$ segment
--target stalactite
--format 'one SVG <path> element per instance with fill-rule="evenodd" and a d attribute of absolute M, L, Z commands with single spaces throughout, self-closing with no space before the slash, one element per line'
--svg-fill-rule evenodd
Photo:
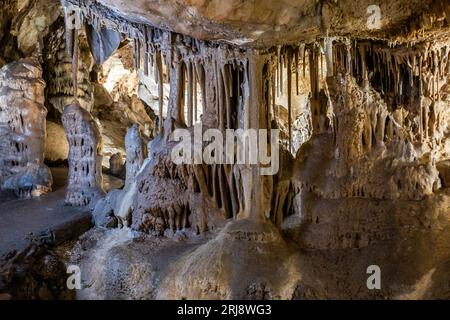
<path fill-rule="evenodd" d="M 284 94 L 283 93 L 283 56 L 284 55 L 280 54 L 279 59 L 279 78 L 280 76 L 279 85 L 280 95 Z"/>
<path fill-rule="evenodd" d="M 66 20 L 66 49 L 69 57 L 71 57 L 73 56 L 73 52 L 74 38 L 75 35 L 71 27 L 68 27 L 67 24 L 68 23 Z M 68 19 L 67 16 L 66 19 Z"/>
<path fill-rule="evenodd" d="M 189 127 L 192 126 L 193 122 L 193 69 L 192 64 L 189 60 L 186 65 L 187 67 L 187 103 L 188 119 L 188 123 L 187 123 Z"/>
<path fill-rule="evenodd" d="M 321 130 L 321 124 L 318 117 L 320 111 L 319 94 L 320 90 L 319 83 L 319 56 L 320 52 L 315 44 L 309 49 L 309 71 L 310 75 L 311 97 L 311 104 L 313 127 L 314 130 Z"/>
<path fill-rule="evenodd" d="M 162 133 L 163 123 L 163 100 L 164 96 L 163 83 L 163 74 L 161 52 L 156 52 L 155 62 L 156 66 L 158 87 L 159 99 L 159 132 Z"/>
<path fill-rule="evenodd" d="M 143 45 L 144 51 L 144 73 L 147 77 L 149 74 L 149 59 L 150 61 L 149 46 L 150 40 L 148 37 L 148 31 L 147 27 L 144 27 L 144 47 Z"/>
<path fill-rule="evenodd" d="M 240 102 L 241 94 L 241 87 L 240 70 L 240 62 L 237 67 L 237 93 L 238 99 Z"/>
<path fill-rule="evenodd" d="M 193 63 L 192 68 L 193 83 L 194 101 L 194 122 L 195 124 L 198 120 L 198 103 L 197 94 L 198 96 L 197 87 L 197 73 L 195 70 L 195 66 Z"/>
<path fill-rule="evenodd" d="M 362 80 L 363 86 L 366 90 L 367 89 L 369 84 L 368 82 L 368 78 L 366 62 L 366 47 L 363 45 L 362 44 L 359 48 L 360 59 L 361 64 Z"/>
<path fill-rule="evenodd" d="M 224 110 L 223 106 L 224 98 L 224 93 L 222 76 L 222 72 L 217 60 L 214 60 L 214 75 L 216 95 L 217 100 L 216 101 L 216 113 L 218 120 L 219 129 L 223 130 L 225 129 L 224 120 L 224 116 L 223 112 Z"/>
<path fill-rule="evenodd" d="M 320 51 L 319 49 L 318 53 L 320 57 L 320 66 L 319 79 L 323 78 L 322 77 L 323 72 L 324 74 L 323 65 L 323 56 Z"/>
<path fill-rule="evenodd" d="M 292 68 L 291 64 L 292 62 L 292 58 L 291 53 L 292 52 L 288 51 L 287 56 L 287 83 L 288 89 L 287 87 L 288 101 L 288 124 L 289 146 L 289 151 L 292 152 Z"/>
<path fill-rule="evenodd" d="M 78 58 L 79 50 L 78 41 L 79 43 L 78 35 L 78 31 L 76 28 L 74 31 L 73 51 L 72 54 L 73 54 L 72 59 L 72 71 L 73 91 L 73 95 L 76 99 L 78 96 Z"/>
<path fill-rule="evenodd" d="M 298 67 L 299 51 L 299 47 L 297 47 L 294 52 L 294 62 L 295 72 L 296 90 L 296 94 L 299 95 L 299 82 Z"/>
<path fill-rule="evenodd" d="M 333 76 L 333 69 L 334 71 L 333 63 L 333 39 L 327 37 L 325 40 L 325 53 L 327 69 L 327 76 L 329 77 Z"/>
<path fill-rule="evenodd" d="M 137 44 L 138 40 L 137 39 L 133 39 L 133 64 L 134 70 L 138 70 L 139 66 L 138 65 L 138 51 L 137 53 L 138 48 Z"/>
<path fill-rule="evenodd" d="M 222 67 L 222 73 L 221 71 L 222 76 L 222 80 L 224 84 L 224 88 L 225 106 L 225 110 L 226 120 L 225 127 L 229 129 L 230 128 L 232 127 L 231 122 L 231 107 L 230 103 L 231 89 L 229 78 L 230 78 L 228 70 L 229 70 L 229 67 L 230 66 L 226 65 Z"/>
<path fill-rule="evenodd" d="M 271 91 L 272 105 L 273 113 L 275 120 L 278 118 L 277 110 L 276 105 L 276 74 L 272 74 L 271 81 Z"/>
<path fill-rule="evenodd" d="M 306 46 L 304 46 L 303 53 L 303 78 L 307 77 L 306 76 L 306 50 L 307 50 Z"/>
<path fill-rule="evenodd" d="M 278 97 L 280 96 L 279 85 L 279 78 L 280 80 L 279 73 L 279 66 L 278 59 L 279 59 L 278 55 L 277 55 L 275 63 L 275 76 L 274 74 L 275 79 L 274 83 L 276 90 L 276 97 Z"/>
<path fill-rule="evenodd" d="M 78 60 L 79 50 L 78 41 L 79 43 L 78 35 L 79 29 L 82 23 L 83 19 L 82 13 L 76 10 L 73 10 L 69 7 L 64 7 L 65 28 L 66 32 L 66 48 L 68 55 L 72 61 L 72 75 L 73 95 L 76 99 L 78 96 Z"/>

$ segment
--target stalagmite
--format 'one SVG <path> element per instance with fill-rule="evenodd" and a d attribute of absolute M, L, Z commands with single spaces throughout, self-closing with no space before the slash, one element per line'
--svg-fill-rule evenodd
<path fill-rule="evenodd" d="M 95 205 L 95 202 L 103 195 L 102 184 L 102 157 L 101 153 L 102 143 L 100 132 L 95 121 L 89 113 L 85 110 L 76 102 L 66 107 L 62 116 L 62 120 L 69 144 L 69 168 L 68 185 L 65 198 L 65 202 L 70 205 L 78 206 Z"/>
<path fill-rule="evenodd" d="M 128 226 L 131 218 L 130 216 L 133 208 L 133 203 L 137 192 L 136 177 L 144 161 L 145 155 L 145 148 L 138 126 L 135 124 L 128 129 L 125 137 L 126 155 L 126 172 L 125 185 L 123 189 L 117 189 L 110 192 L 102 199 L 98 201 L 93 210 L 93 215 L 96 226 L 110 228 L 119 226 Z"/>
<path fill-rule="evenodd" d="M 44 105 L 44 91 L 45 83 L 42 77 L 42 68 L 36 59 L 23 59 L 6 65 L 0 69 L 0 176 L 1 188 L 10 190 L 20 197 L 36 197 L 51 191 L 52 181 L 52 176 L 48 167 L 44 165 L 44 146 L 46 133 L 45 120 L 47 111 Z"/>
<path fill-rule="evenodd" d="M 125 185 L 128 186 L 133 182 L 144 161 L 145 157 L 145 153 L 144 144 L 138 127 L 135 123 L 133 126 L 129 128 L 127 132 L 125 137 L 126 155 L 126 180 Z"/>

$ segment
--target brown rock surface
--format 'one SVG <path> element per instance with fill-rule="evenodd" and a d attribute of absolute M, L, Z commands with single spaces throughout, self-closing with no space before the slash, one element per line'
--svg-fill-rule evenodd
<path fill-rule="evenodd" d="M 357 1 L 329 1 L 297 0 L 275 1 L 269 0 L 251 1 L 231 0 L 225 2 L 221 0 L 187 0 L 179 1 L 143 0 L 128 2 L 113 0 L 100 0 L 99 3 L 118 12 L 124 17 L 132 21 L 144 22 L 157 27 L 192 36 L 197 39 L 208 40 L 222 40 L 231 43 L 249 45 L 274 45 L 303 40 L 310 41 L 319 36 L 345 36 L 379 38 L 391 38 L 422 29 L 429 30 L 434 26 L 440 26 L 443 17 L 448 29 L 449 21 L 444 12 L 449 12 L 449 4 L 444 1 L 436 1 L 432 6 L 426 1 L 390 1 L 386 0 L 377 2 L 381 11 L 381 30 L 371 30 L 367 28 L 367 22 L 370 15 L 368 8 L 374 2 L 369 0 Z"/>

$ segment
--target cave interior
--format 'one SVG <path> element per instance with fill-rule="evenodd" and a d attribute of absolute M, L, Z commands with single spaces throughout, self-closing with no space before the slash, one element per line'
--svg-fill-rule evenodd
<path fill-rule="evenodd" d="M 342 1 L 326 0 L 194 1 L 116 0 L 1 0 L 0 26 L 0 300 L 33 299 L 450 299 L 450 2 L 443 0 Z M 79 286 L 74 291 L 66 280 L 73 265 L 80 270 Z M 372 279 L 369 270 L 381 272 L 381 279 Z"/>

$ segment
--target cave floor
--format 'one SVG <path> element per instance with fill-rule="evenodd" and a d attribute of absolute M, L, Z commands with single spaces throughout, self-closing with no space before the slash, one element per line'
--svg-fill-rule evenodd
<path fill-rule="evenodd" d="M 78 236 L 88 230 L 91 225 L 91 214 L 88 208 L 84 207 L 73 207 L 64 205 L 64 198 L 67 181 L 67 168 L 51 168 L 53 179 L 53 191 L 38 198 L 28 199 L 17 199 L 12 193 L 4 192 L 0 192 L 0 242 L 0 259 L 10 256 L 22 251 L 32 242 L 50 242 L 54 244 L 58 244 L 62 242 Z M 115 187 L 120 187 L 121 180 L 105 175 L 104 184 L 105 191 Z"/>

